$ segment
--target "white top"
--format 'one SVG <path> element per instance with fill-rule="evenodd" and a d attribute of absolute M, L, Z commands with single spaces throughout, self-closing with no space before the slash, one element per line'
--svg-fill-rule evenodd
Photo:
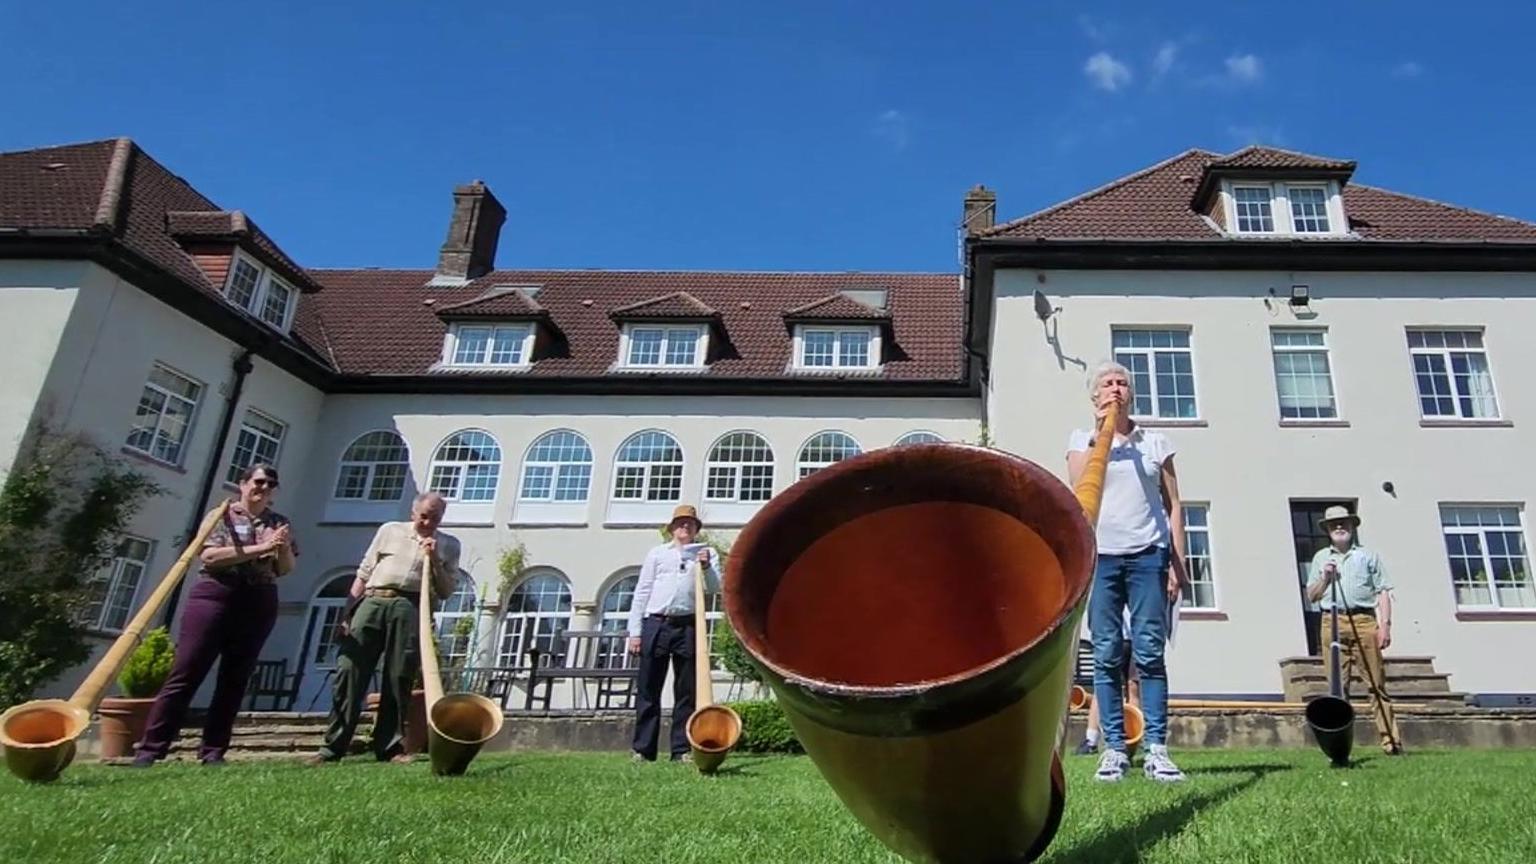
<path fill-rule="evenodd" d="M 1165 435 L 1136 426 L 1128 437 L 1117 435 L 1111 450 L 1096 529 L 1098 551 L 1102 554 L 1120 555 L 1133 553 L 1154 545 L 1167 547 L 1169 543 L 1169 524 L 1161 493 L 1161 468 L 1164 462 L 1174 456 L 1176 449 Z M 1069 452 L 1088 451 L 1094 432 L 1090 430 L 1076 430 L 1069 440 Z"/>
<path fill-rule="evenodd" d="M 694 584 L 691 568 L 704 544 L 696 543 L 684 546 L 669 542 L 653 548 L 647 555 L 640 572 L 627 621 L 627 631 L 630 637 L 641 637 L 643 616 L 653 614 L 678 615 L 692 614 L 694 610 Z M 718 556 L 712 552 L 704 576 L 706 594 L 719 590 L 721 578 Z"/>

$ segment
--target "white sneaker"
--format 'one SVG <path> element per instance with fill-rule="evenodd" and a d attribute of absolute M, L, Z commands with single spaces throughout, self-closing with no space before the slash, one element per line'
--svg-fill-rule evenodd
<path fill-rule="evenodd" d="M 1186 777 L 1168 755 L 1166 750 L 1160 748 L 1155 750 L 1150 750 L 1144 762 L 1144 774 L 1146 778 L 1160 782 L 1170 783 L 1183 781 Z"/>
<path fill-rule="evenodd" d="M 1110 749 L 1106 749 L 1102 754 L 1095 775 L 1095 780 L 1103 782 L 1118 782 L 1124 778 L 1131 763 L 1130 759 L 1123 751 Z"/>

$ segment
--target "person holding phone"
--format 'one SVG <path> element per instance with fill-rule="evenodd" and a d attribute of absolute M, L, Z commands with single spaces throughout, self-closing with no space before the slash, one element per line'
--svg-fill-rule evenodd
<path fill-rule="evenodd" d="M 660 701 L 669 663 L 673 674 L 673 707 L 669 749 L 672 761 L 688 761 L 691 751 L 685 728 L 695 705 L 695 623 L 693 563 L 705 568 L 706 593 L 718 590 L 721 579 L 717 563 L 708 545 L 695 542 L 703 526 L 693 505 L 678 505 L 666 530 L 671 540 L 650 550 L 641 567 L 627 623 L 627 652 L 638 657 L 639 669 L 635 724 L 632 748 L 634 762 L 657 760 L 660 726 Z"/>

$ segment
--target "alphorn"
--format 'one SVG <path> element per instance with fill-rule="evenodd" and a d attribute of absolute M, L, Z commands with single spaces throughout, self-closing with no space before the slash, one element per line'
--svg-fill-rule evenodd
<path fill-rule="evenodd" d="M 437 565 L 432 555 L 427 555 L 424 562 L 420 596 L 419 635 L 427 732 L 427 745 L 432 774 L 442 776 L 461 776 L 483 747 L 501 731 L 504 717 L 501 709 L 489 699 L 479 694 L 461 692 L 445 695 L 434 632 L 431 592 Z"/>
<path fill-rule="evenodd" d="M 1328 695 L 1317 697 L 1310 701 L 1305 708 L 1305 720 L 1320 748 L 1335 767 L 1347 767 L 1350 763 L 1353 741 L 1355 716 L 1353 707 L 1343 695 L 1343 684 L 1340 668 L 1340 633 L 1338 625 L 1338 580 L 1334 579 L 1331 584 L 1333 595 L 1331 626 L 1330 659 L 1331 687 Z"/>
<path fill-rule="evenodd" d="M 705 614 L 705 598 L 703 568 L 696 560 L 693 566 L 694 583 L 695 647 L 695 709 L 688 719 L 685 731 L 690 745 L 692 761 L 701 774 L 713 774 L 739 741 L 743 723 L 738 714 L 728 706 L 714 703 L 709 639 Z"/>
<path fill-rule="evenodd" d="M 1056 833 L 1067 798 L 1061 753 L 1078 629 L 1096 558 L 1094 532 L 1118 407 L 1112 405 L 1075 493 L 1047 469 L 1012 454 L 968 445 L 936 444 L 883 449 L 839 462 L 808 476 L 765 504 L 735 542 L 725 579 L 725 613 L 820 773 L 855 817 L 882 843 L 909 861 L 938 863 L 1035 861 Z"/>
<path fill-rule="evenodd" d="M 230 502 L 226 499 L 206 515 L 194 537 L 163 577 L 138 611 L 69 699 L 34 700 L 13 707 L 0 714 L 0 744 L 4 747 L 6 767 L 21 780 L 32 782 L 50 782 L 58 778 L 74 759 L 77 739 L 85 732 L 107 688 L 142 637 L 144 632 L 178 586 L 208 537 L 225 514 Z"/>

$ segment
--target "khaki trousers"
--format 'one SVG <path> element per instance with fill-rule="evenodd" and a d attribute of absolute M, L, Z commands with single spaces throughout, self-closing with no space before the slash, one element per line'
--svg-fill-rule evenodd
<path fill-rule="evenodd" d="M 1362 678 L 1366 681 L 1374 722 L 1384 748 L 1389 748 L 1401 740 L 1391 700 L 1385 689 L 1384 665 L 1381 650 L 1377 641 L 1377 621 L 1371 614 L 1339 614 L 1340 666 L 1344 684 L 1341 691 L 1348 698 L 1352 671 L 1359 663 Z M 1322 620 L 1322 653 L 1331 693 L 1334 684 L 1329 651 L 1334 638 L 1331 613 L 1324 610 Z"/>

